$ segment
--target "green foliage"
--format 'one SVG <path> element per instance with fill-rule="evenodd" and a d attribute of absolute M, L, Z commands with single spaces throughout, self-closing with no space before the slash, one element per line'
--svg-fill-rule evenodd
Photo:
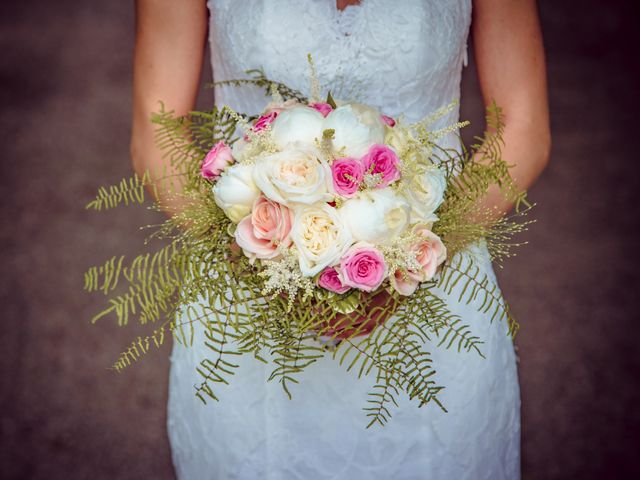
<path fill-rule="evenodd" d="M 464 258 L 459 255 L 443 267 L 438 284 L 441 289 L 449 295 L 457 294 L 459 302 L 467 304 L 474 303 L 479 312 L 489 314 L 491 322 L 496 319 L 507 322 L 510 334 L 515 335 L 519 327 L 517 322 L 511 315 L 510 311 L 495 281 L 476 264 L 470 257 Z"/>
<path fill-rule="evenodd" d="M 208 112 L 201 112 L 195 111 L 185 116 L 175 116 L 174 112 L 165 110 L 164 104 L 161 103 L 159 112 L 152 116 L 152 121 L 156 126 L 156 143 L 175 172 L 174 176 L 157 180 L 164 189 L 179 193 L 191 191 L 203 187 L 205 183 L 199 174 L 199 167 L 205 155 L 218 141 L 224 141 L 229 144 L 233 144 L 233 136 L 236 126 L 236 121 L 228 110 L 215 108 Z"/>
<path fill-rule="evenodd" d="M 434 232 L 439 235 L 447 247 L 449 257 L 477 242 L 485 242 L 493 260 L 499 261 L 505 257 L 509 257 L 511 248 L 519 244 L 512 240 L 515 235 L 525 230 L 530 222 L 521 221 L 531 207 L 526 198 L 526 192 L 519 191 L 509 172 L 510 167 L 502 157 L 501 150 L 503 145 L 504 119 L 500 108 L 493 104 L 488 107 L 486 116 L 487 130 L 483 137 L 476 137 L 477 142 L 468 150 L 464 148 L 461 156 L 453 151 L 438 149 L 436 154 L 440 160 L 444 162 L 448 177 L 448 182 L 444 201 L 437 213 L 439 220 L 434 226 Z M 482 204 L 487 193 L 494 185 L 508 201 L 515 203 L 516 214 L 506 217 L 498 216 L 490 209 Z"/>
<path fill-rule="evenodd" d="M 278 382 L 287 396 L 293 397 L 300 373 L 326 355 L 350 372 L 374 380 L 365 408 L 367 427 L 386 425 L 398 403 L 398 396 L 403 394 L 420 406 L 431 403 L 445 410 L 438 396 L 443 387 L 437 384 L 431 348 L 454 348 L 461 353 L 482 356 L 482 342 L 460 318 L 450 311 L 442 295 L 455 296 L 460 303 L 473 305 L 493 320 L 505 321 L 513 334 L 518 328 L 493 278 L 466 253 L 470 245 L 484 241 L 495 260 L 509 255 L 514 235 L 526 229 L 526 222 L 519 221 L 528 209 L 520 209 L 515 217 L 495 220 L 480 205 L 489 186 L 496 185 L 520 207 L 527 202 L 509 176 L 509 167 L 501 157 L 503 123 L 500 110 L 494 106 L 488 112 L 489 132 L 467 152 L 439 149 L 434 141 L 446 132 L 429 132 L 427 126 L 448 111 L 448 107 L 415 126 L 419 139 L 447 173 L 448 185 L 445 200 L 438 212 L 437 233 L 448 247 L 449 257 L 439 276 L 407 298 L 381 289 L 370 296 L 356 291 L 341 296 L 315 289 L 309 297 L 302 289 L 289 299 L 286 294 L 265 295 L 265 280 L 245 256 L 232 252 L 229 220 L 212 199 L 210 182 L 202 178 L 198 170 L 203 157 L 220 139 L 231 145 L 238 123 L 248 119 L 222 108 L 177 117 L 162 107 L 153 120 L 157 126 L 157 141 L 174 173 L 151 183 L 149 174 L 128 180 L 108 189 L 102 187 L 88 207 L 97 210 L 144 201 L 144 187 L 157 187 L 168 195 L 179 195 L 185 208 L 157 227 L 151 237 L 170 241 L 154 252 L 140 254 L 129 261 L 123 256 L 115 256 L 87 271 L 84 280 L 85 291 L 106 294 L 108 303 L 91 321 L 112 317 L 120 325 L 126 325 L 134 319 L 143 324 L 154 324 L 149 335 L 137 337 L 120 355 L 111 368 L 120 372 L 138 361 L 153 348 L 160 348 L 170 336 L 185 346 L 203 340 L 208 352 L 196 368 L 201 380 L 195 387 L 195 395 L 205 403 L 218 399 L 218 389 L 230 382 L 238 367 L 238 356 L 248 355 L 272 367 L 268 380 Z M 262 71 L 254 70 L 250 79 L 219 81 L 218 85 L 254 85 L 287 99 L 307 100 L 301 93 L 266 78 Z"/>
<path fill-rule="evenodd" d="M 214 82 L 213 86 L 231 86 L 240 87 L 246 85 L 253 85 L 263 89 L 267 95 L 272 93 L 272 89 L 275 88 L 283 100 L 294 99 L 306 103 L 308 100 L 306 96 L 299 91 L 291 88 L 283 83 L 271 80 L 265 76 L 263 69 L 252 69 L 244 72 L 252 78 L 245 79 L 233 79 Z"/>
<path fill-rule="evenodd" d="M 121 180 L 117 185 L 106 187 L 100 187 L 94 200 L 87 204 L 86 208 L 98 211 L 116 208 L 121 205 L 138 204 L 144 203 L 145 199 L 145 187 L 154 187 L 148 172 L 141 178 L 136 175 L 130 178 Z"/>

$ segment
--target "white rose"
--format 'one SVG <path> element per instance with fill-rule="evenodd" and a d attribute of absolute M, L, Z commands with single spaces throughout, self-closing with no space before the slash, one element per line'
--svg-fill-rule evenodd
<path fill-rule="evenodd" d="M 311 204 L 321 201 L 330 201 L 333 196 L 329 193 L 332 186 L 331 170 L 327 163 L 321 159 L 318 151 L 314 148 L 297 145 L 296 148 L 261 156 L 256 161 L 253 175 L 256 184 L 268 198 L 284 205 L 295 203 Z"/>
<path fill-rule="evenodd" d="M 301 105 L 299 106 L 294 106 L 282 111 L 271 124 L 271 135 L 274 142 L 279 148 L 284 148 L 288 145 L 294 143 L 302 143 L 310 145 L 315 145 L 315 140 L 322 138 L 324 116 L 316 110 L 307 106 Z"/>
<path fill-rule="evenodd" d="M 381 144 L 384 140 L 384 124 L 380 118 L 380 114 L 374 109 L 357 104 L 348 104 L 337 108 L 330 113 L 325 119 L 322 130 L 331 129 L 335 131 L 333 143 L 336 150 L 343 148 L 346 156 L 358 158 L 366 154 L 369 148 L 373 144 Z"/>
<path fill-rule="evenodd" d="M 253 204 L 260 194 L 260 191 L 253 180 L 253 166 L 245 164 L 238 163 L 226 169 L 216 182 L 212 188 L 215 202 L 233 222 L 237 223 L 243 218 L 251 212 Z"/>
<path fill-rule="evenodd" d="M 355 197 L 346 201 L 339 210 L 345 224 L 349 226 L 352 235 L 356 241 L 365 241 L 375 244 L 387 244 L 405 230 L 409 223 L 411 209 L 407 201 L 398 195 L 391 187 L 366 191 L 360 193 Z"/>
<path fill-rule="evenodd" d="M 290 235 L 298 251 L 300 268 L 304 276 L 314 276 L 326 267 L 337 263 L 344 253 L 352 243 L 352 239 L 347 228 L 337 210 L 325 203 L 315 205 L 298 207 L 295 212 L 293 224 Z"/>
<path fill-rule="evenodd" d="M 410 179 L 404 194 L 411 207 L 411 223 L 427 223 L 436 221 L 438 219 L 435 212 L 444 200 L 444 195 L 446 187 L 446 178 L 444 173 L 441 169 L 434 165 L 422 166 L 420 173 L 414 176 Z"/>

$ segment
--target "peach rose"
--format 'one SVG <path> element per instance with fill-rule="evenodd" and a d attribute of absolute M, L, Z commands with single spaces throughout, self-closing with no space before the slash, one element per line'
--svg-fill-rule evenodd
<path fill-rule="evenodd" d="M 252 261 L 256 259 L 273 259 L 279 255 L 278 246 L 282 245 L 286 247 L 290 246 L 292 242 L 289 235 L 293 220 L 293 212 L 285 206 L 280 204 L 261 195 L 254 203 L 252 213 L 240 221 L 235 232 L 236 241 L 243 251 Z"/>
<path fill-rule="evenodd" d="M 434 233 L 424 226 L 419 225 L 415 227 L 414 232 L 420 235 L 421 239 L 414 247 L 416 254 L 416 258 L 422 267 L 420 273 L 422 277 L 421 281 L 426 281 L 430 280 L 434 277 L 438 267 L 446 260 L 446 248 L 440 238 Z"/>
<path fill-rule="evenodd" d="M 420 266 L 420 270 L 397 270 L 390 275 L 389 279 L 392 286 L 401 295 L 408 296 L 414 293 L 420 282 L 431 280 L 435 276 L 437 269 L 446 259 L 446 248 L 439 237 L 423 225 L 419 225 L 414 228 L 414 232 L 420 236 L 420 240 L 411 247 L 411 251 L 416 255 L 416 259 Z"/>

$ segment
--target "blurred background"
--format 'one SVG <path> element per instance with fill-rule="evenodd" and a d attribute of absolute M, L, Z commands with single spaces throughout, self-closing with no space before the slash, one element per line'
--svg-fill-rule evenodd
<path fill-rule="evenodd" d="M 0 11 L 0 168 L 1 256 L 0 301 L 3 326 L 0 337 L 0 477 L 4 479 L 174 479 L 165 425 L 169 347 L 150 354 L 144 361 L 120 376 L 106 369 L 137 333 L 135 329 L 118 329 L 107 321 L 91 327 L 88 321 L 104 299 L 82 293 L 83 272 L 90 266 L 117 253 L 138 253 L 145 235 L 137 227 L 157 221 L 156 214 L 136 207 L 91 215 L 82 208 L 99 186 L 114 183 L 131 173 L 128 152 L 131 100 L 131 70 L 134 29 L 133 1 L 52 1 L 1 2 Z M 638 218 L 637 195 L 640 190 L 637 121 L 640 104 L 637 21 L 640 17 L 637 1 L 539 1 L 546 46 L 554 144 L 550 166 L 529 194 L 539 205 L 528 239 L 530 243 L 498 273 L 504 292 L 522 326 L 517 341 L 522 398 L 523 479 L 640 478 L 637 459 L 640 419 L 638 332 Z M 463 74 L 462 115 L 480 129 L 483 113 L 472 62 Z M 203 91 L 200 107 L 211 105 L 211 91 Z M 211 76 L 205 65 L 205 80 Z"/>

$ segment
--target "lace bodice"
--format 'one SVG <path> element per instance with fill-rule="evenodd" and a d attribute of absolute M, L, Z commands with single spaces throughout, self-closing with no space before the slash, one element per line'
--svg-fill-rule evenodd
<path fill-rule="evenodd" d="M 334 97 L 358 101 L 379 107 L 384 113 L 394 116 L 404 112 L 408 120 L 416 120 L 459 97 L 461 67 L 466 58 L 466 44 L 471 15 L 471 0 L 365 0 L 342 11 L 337 9 L 335 0 L 208 0 L 212 16 L 210 34 L 214 80 L 245 78 L 244 70 L 261 67 L 269 78 L 282 82 L 305 93 L 309 93 L 307 54 L 311 53 L 315 61 L 322 86 L 331 90 Z M 216 89 L 216 104 L 227 104 L 240 111 L 256 113 L 265 106 L 265 96 L 256 90 L 222 87 Z M 442 121 L 450 123 L 457 121 L 459 111 L 455 110 Z"/>

